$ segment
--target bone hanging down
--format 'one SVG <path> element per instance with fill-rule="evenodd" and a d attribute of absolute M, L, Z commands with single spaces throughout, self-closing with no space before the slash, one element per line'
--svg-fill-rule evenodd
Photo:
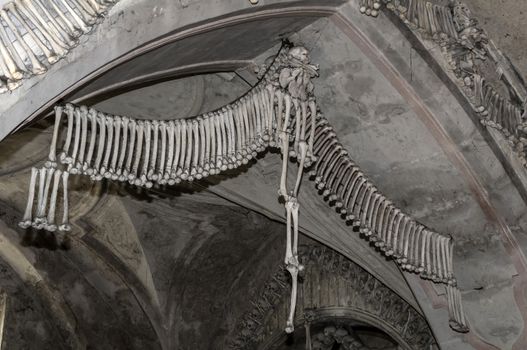
<path fill-rule="evenodd" d="M 20 228 L 27 228 L 31 226 L 37 229 L 43 229 L 52 232 L 57 230 L 62 231 L 68 231 L 72 229 L 68 224 L 64 222 L 64 218 L 68 218 L 68 204 L 67 192 L 68 172 L 53 168 L 42 167 L 40 169 L 33 167 L 31 173 L 27 204 L 23 219 L 19 223 Z M 61 213 L 57 209 L 57 202 L 58 204 L 61 198 L 63 205 L 63 209 Z M 62 213 L 62 221 L 60 225 L 57 224 L 57 216 Z M 63 193 L 60 197 L 60 188 L 62 182 Z"/>
<path fill-rule="evenodd" d="M 272 147 L 277 148 L 282 156 L 282 167 L 278 193 L 283 200 L 286 217 L 286 249 L 284 262 L 292 280 L 290 311 L 286 324 L 286 332 L 293 332 L 299 274 L 304 270 L 298 258 L 299 219 L 300 207 L 298 197 L 305 169 L 310 168 L 309 174 L 322 194 L 341 216 L 355 227 L 383 253 L 394 260 L 404 270 L 418 274 L 423 278 L 447 285 L 452 289 L 451 308 L 457 331 L 467 330 L 454 275 L 452 262 L 453 244 L 451 237 L 440 234 L 418 223 L 400 210 L 379 191 L 348 155 L 348 151 L 339 141 L 333 129 L 317 108 L 312 81 L 318 74 L 318 66 L 309 63 L 308 51 L 301 46 L 281 50 L 254 87 L 239 99 L 219 109 L 188 120 L 181 119 L 160 121 L 144 120 L 106 114 L 95 110 L 70 104 L 56 107 L 54 131 L 47 168 L 32 168 L 27 207 L 20 227 L 34 226 L 52 231 L 66 231 L 71 229 L 68 212 L 68 179 L 70 174 L 85 175 L 96 181 L 109 179 L 147 188 L 197 180 L 231 169 L 236 169 Z M 287 181 L 291 158 L 298 164 L 291 189 Z M 58 214 L 57 198 L 62 195 L 62 220 L 58 223 L 54 216 Z M 35 196 L 37 203 L 34 211 Z"/>

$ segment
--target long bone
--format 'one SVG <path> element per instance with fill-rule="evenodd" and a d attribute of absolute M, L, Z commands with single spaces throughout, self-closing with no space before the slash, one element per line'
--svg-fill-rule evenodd
<path fill-rule="evenodd" d="M 102 178 L 99 170 L 101 165 L 103 155 L 105 146 L 106 130 L 106 120 L 105 115 L 99 112 L 97 115 L 97 119 L 99 127 L 99 140 L 97 148 L 97 153 L 95 161 L 93 168 L 94 169 L 92 177 L 93 180 L 101 180 Z"/>
<path fill-rule="evenodd" d="M 206 146 L 204 122 L 203 118 L 199 115 L 197 118 L 197 125 L 198 129 L 197 133 L 199 134 L 198 138 L 199 140 L 199 158 L 197 168 L 197 172 L 196 177 L 198 180 L 202 178 L 203 178 L 204 174 L 205 154 L 205 146 Z"/>
<path fill-rule="evenodd" d="M 72 47 L 77 45 L 77 42 L 66 24 L 60 24 L 58 19 L 53 15 L 51 14 L 46 6 L 44 6 L 40 0 L 34 0 L 32 1 L 24 0 L 27 6 L 37 15 L 39 13 L 39 9 L 49 20 L 49 22 L 42 18 L 42 23 L 47 24 L 51 23 L 50 29 L 54 31 L 56 35 L 62 37 L 62 41 L 66 43 L 67 46 Z M 61 12 L 58 16 L 63 15 Z"/>
<path fill-rule="evenodd" d="M 328 158 L 329 162 L 327 166 L 322 175 L 322 179 L 320 185 L 323 185 L 325 189 L 323 196 L 328 197 L 332 192 L 332 188 L 328 186 L 328 182 L 330 175 L 336 173 L 335 167 L 341 159 L 346 158 L 348 152 L 343 148 L 341 144 L 333 149 L 332 155 Z"/>
<path fill-rule="evenodd" d="M 50 198 L 50 202 L 49 207 L 46 223 L 43 227 L 48 231 L 53 232 L 57 230 L 57 226 L 55 222 L 57 196 L 62 175 L 62 171 L 58 169 L 54 173 L 53 186 Z"/>
<path fill-rule="evenodd" d="M 367 221 L 367 225 L 365 225 L 367 229 L 365 232 L 366 236 L 369 237 L 370 241 L 375 242 L 379 240 L 378 234 L 375 225 L 377 220 L 377 216 L 381 214 L 379 212 L 380 210 L 384 199 L 385 199 L 383 195 L 378 192 L 374 194 L 374 199 L 368 210 L 368 213 L 365 219 Z"/>
<path fill-rule="evenodd" d="M 210 115 L 206 113 L 203 117 L 203 122 L 205 138 L 204 164 L 203 166 L 204 170 L 203 173 L 204 177 L 206 177 L 210 174 L 211 164 L 211 155 L 210 157 L 211 151 L 211 145 L 212 137 L 210 127 L 210 121 L 209 123 Z"/>
<path fill-rule="evenodd" d="M 159 124 L 159 132 L 161 136 L 161 143 L 160 158 L 158 164 L 159 164 L 159 168 L 157 172 L 157 182 L 160 184 L 164 184 L 166 180 L 164 178 L 165 161 L 167 154 L 166 155 L 167 149 L 167 126 L 165 122 L 166 121 L 160 121 Z"/>
<path fill-rule="evenodd" d="M 59 157 L 60 161 L 65 164 L 71 164 L 71 158 L 69 154 L 69 150 L 71 143 L 74 125 L 74 109 L 72 105 L 66 104 L 64 110 L 67 116 L 67 130 L 66 139 L 64 144 L 63 149 Z"/>
<path fill-rule="evenodd" d="M 228 130 L 226 125 L 227 111 L 224 107 L 219 116 L 219 122 L 221 131 L 222 139 L 222 164 L 220 170 L 225 172 L 228 168 L 229 161 L 228 152 L 229 143 Z"/>
<path fill-rule="evenodd" d="M 378 239 L 374 246 L 381 248 L 381 250 L 386 251 L 387 239 L 384 228 L 386 225 L 392 205 L 391 201 L 384 197 L 383 199 L 382 206 L 378 220 L 376 220 L 375 225 L 375 231 L 378 237 Z"/>
<path fill-rule="evenodd" d="M 412 240 L 409 248 L 410 248 L 408 259 L 406 266 L 409 271 L 416 271 L 418 268 L 418 256 L 420 245 L 420 241 L 422 237 L 421 231 L 425 228 L 421 225 L 416 222 L 413 227 L 413 231 Z"/>
<path fill-rule="evenodd" d="M 245 143 L 243 146 L 246 154 L 247 162 L 252 159 L 251 145 L 253 137 L 252 136 L 252 132 L 251 127 L 249 123 L 249 119 L 246 107 L 246 100 L 247 99 L 243 98 L 241 99 L 240 108 L 241 114 L 244 127 L 244 132 L 246 137 L 245 139 Z"/>
<path fill-rule="evenodd" d="M 34 227 L 39 229 L 43 227 L 47 224 L 47 217 L 46 212 L 48 200 L 49 193 L 53 176 L 55 169 L 53 168 L 43 168 L 41 169 L 45 179 L 45 183 L 43 191 L 39 193 L 39 198 L 41 193 L 42 193 L 42 200 L 39 200 L 36 216 L 34 223 L 35 223 Z M 41 179 L 40 185 L 42 185 L 42 181 Z"/>
<path fill-rule="evenodd" d="M 74 27 L 75 28 L 85 33 L 89 33 L 91 29 L 76 12 L 70 5 L 67 0 L 55 0 L 59 3 L 64 7 L 65 7 L 67 11 L 71 16 L 75 22 Z M 59 11 L 63 12 L 59 8 L 58 12 Z M 54 0 L 52 0 L 53 3 Z"/>
<path fill-rule="evenodd" d="M 54 111 L 55 113 L 55 121 L 53 133 L 52 140 L 50 147 L 50 151 L 48 156 L 48 160 L 45 164 L 46 167 L 57 167 L 57 161 L 56 157 L 57 151 L 56 152 L 58 138 L 58 134 L 60 126 L 63 110 L 63 106 L 57 106 Z"/>
<path fill-rule="evenodd" d="M 409 216 L 405 215 L 404 216 L 402 228 L 401 226 L 399 227 L 400 233 L 400 238 L 399 243 L 397 246 L 397 250 L 394 255 L 396 257 L 396 261 L 400 264 L 404 264 L 405 262 L 405 246 L 407 246 L 409 238 L 408 236 L 409 232 L 409 228 L 412 224 L 412 220 Z"/>
<path fill-rule="evenodd" d="M 220 113 L 215 113 L 213 119 L 214 125 L 213 130 L 214 128 L 216 138 L 215 157 L 212 161 L 214 163 L 214 167 L 217 175 L 220 171 L 223 166 L 222 157 L 223 159 L 223 142 L 220 121 Z"/>
<path fill-rule="evenodd" d="M 8 79 L 8 84 L 9 88 L 14 89 L 21 84 L 17 81 L 23 78 L 24 74 L 20 67 L 24 65 L 20 58 L 3 25 L 0 25 L 0 52 L 2 56 L 2 60 L 0 60 L 0 63 L 2 63 L 2 69 L 4 73 Z"/>
<path fill-rule="evenodd" d="M 385 228 L 384 229 L 385 233 L 384 234 L 386 237 L 386 244 L 385 255 L 388 256 L 392 256 L 394 252 L 393 250 L 394 244 L 393 238 L 394 240 L 395 236 L 392 229 L 395 222 L 396 218 L 398 218 L 400 211 L 397 207 L 391 205 L 388 215 L 387 223 Z"/>
<path fill-rule="evenodd" d="M 285 199 L 288 195 L 287 190 L 287 176 L 288 154 L 289 140 L 289 136 L 286 130 L 288 126 L 290 116 L 291 106 L 291 100 L 289 96 L 285 94 L 285 116 L 282 128 L 280 135 L 282 145 L 281 146 L 282 156 L 283 160 L 282 165 L 282 169 L 280 185 L 280 193 Z"/>
<path fill-rule="evenodd" d="M 348 157 L 339 157 L 336 161 L 334 167 L 335 170 L 332 171 L 326 182 L 326 188 L 328 189 L 329 193 L 328 192 L 329 198 L 327 199 L 331 202 L 339 199 L 338 192 L 338 188 L 340 184 L 338 181 L 339 177 L 341 179 L 344 172 L 352 166 L 353 164 L 350 162 Z"/>
<path fill-rule="evenodd" d="M 179 153 L 181 145 L 181 141 L 179 137 L 180 127 L 180 120 L 170 120 L 167 124 L 166 132 L 167 132 L 168 147 L 168 151 L 166 159 L 166 164 L 164 169 L 163 180 L 163 184 L 170 180 L 175 181 L 172 177 L 172 168 L 174 161 L 175 156 L 176 158 L 176 164 L 179 160 Z M 175 142 L 178 148 L 176 152 L 174 152 L 175 146 Z M 177 133 L 175 135 L 176 128 L 177 124 Z M 178 136 L 176 140 L 176 135 Z"/>
<path fill-rule="evenodd" d="M 129 143 L 127 149 L 126 163 L 122 174 L 119 179 L 120 181 L 124 181 L 128 180 L 128 177 L 131 171 L 131 167 L 133 159 L 134 151 L 135 147 L 136 133 L 137 123 L 135 119 L 130 119 L 129 128 Z"/>
<path fill-rule="evenodd" d="M 97 111 L 93 109 L 89 110 L 88 118 L 90 122 L 91 127 L 90 134 L 90 141 L 86 158 L 84 163 L 82 167 L 83 172 L 87 175 L 93 175 L 92 161 L 93 153 L 95 149 L 97 138 Z"/>
<path fill-rule="evenodd" d="M 20 29 L 11 19 L 6 9 L 16 17 L 19 22 L 21 17 L 15 15 L 14 11 L 16 11 L 14 3 L 8 3 L 6 7 L 0 11 L 0 17 L 4 20 L 22 48 L 30 60 L 32 68 L 31 72 L 38 75 L 46 72 L 46 68 L 39 60 L 36 55 L 24 39 Z M 48 58 L 51 54 L 34 33 L 23 20 L 21 24 L 28 32 L 29 36 L 33 39 L 39 48 L 43 47 L 44 51 L 43 52 Z M 12 48 L 10 51 L 20 57 L 19 53 L 14 53 L 15 49 L 10 40 L 8 44 L 8 46 Z M 0 25 L 2 31 L 5 31 L 3 25 Z M 6 40 L 10 39 L 5 32 Z M 45 54 L 49 53 L 49 56 Z M 56 62 L 54 61 L 50 63 Z"/>
<path fill-rule="evenodd" d="M 172 158 L 168 160 L 167 164 L 171 164 L 166 170 L 166 174 L 169 174 L 167 178 L 170 185 L 174 184 L 176 180 L 181 181 L 180 177 L 184 170 L 184 160 L 186 152 L 186 134 L 186 121 L 177 119 L 174 123 L 174 126 L 172 130 L 173 137 L 176 150 Z"/>
<path fill-rule="evenodd" d="M 353 174 L 351 184 L 348 188 L 343 202 L 346 214 L 345 219 L 350 222 L 356 218 L 353 212 L 353 206 L 355 202 L 358 191 L 366 180 L 364 174 L 359 170 Z"/>
<path fill-rule="evenodd" d="M 198 171 L 199 154 L 200 150 L 199 147 L 200 143 L 199 136 L 199 126 L 197 121 L 193 119 L 192 124 L 192 131 L 194 143 L 192 151 L 193 155 L 192 156 L 192 163 L 190 171 L 190 175 L 188 180 L 191 181 L 195 178 L 197 177 Z"/>
<path fill-rule="evenodd" d="M 290 304 L 290 309 L 288 318 L 286 322 L 286 332 L 291 334 L 294 330 L 294 325 L 293 323 L 296 305 L 297 289 L 298 265 L 293 254 L 292 247 L 292 243 L 291 222 L 293 207 L 296 203 L 292 200 L 288 200 L 285 205 L 286 209 L 287 232 L 286 255 L 285 260 L 286 268 L 291 275 L 292 279 L 292 288 Z"/>
<path fill-rule="evenodd" d="M 371 234 L 372 228 L 370 220 L 372 218 L 375 205 L 379 196 L 377 190 L 374 186 L 368 191 L 365 204 L 360 209 L 360 227 L 359 232 L 363 233 L 367 239 L 371 239 Z"/>
<path fill-rule="evenodd" d="M 58 21 L 59 23 L 58 18 L 60 18 L 61 27 L 70 35 L 73 40 L 75 40 L 81 35 L 81 31 L 72 23 L 66 15 L 66 13 L 60 9 L 56 3 L 57 0 L 51 0 L 48 2 L 52 7 L 54 11 L 54 12 L 58 14 L 57 23 Z M 42 0 L 36 0 L 40 2 Z"/>
<path fill-rule="evenodd" d="M 359 187 L 358 196 L 355 201 L 352 202 L 351 213 L 354 213 L 356 219 L 352 222 L 353 226 L 360 227 L 361 223 L 360 221 L 361 215 L 361 209 L 363 208 L 363 204 L 367 194 L 373 192 L 374 187 L 372 183 L 370 183 L 367 178 L 366 181 Z"/>
<path fill-rule="evenodd" d="M 158 175 L 156 172 L 156 168 L 158 155 L 159 139 L 159 126 L 160 124 L 158 120 L 152 120 L 153 134 L 153 139 L 152 152 L 150 158 L 150 165 L 148 171 L 147 177 L 149 180 L 156 181 L 158 180 Z"/>
<path fill-rule="evenodd" d="M 266 134 L 263 138 L 267 137 L 268 142 L 271 147 L 275 147 L 276 143 L 273 134 L 273 121 L 275 117 L 274 114 L 275 92 L 275 88 L 272 84 L 266 85 L 266 89 L 262 89 L 262 92 L 260 96 L 262 100 L 267 106 L 267 119 Z"/>
<path fill-rule="evenodd" d="M 113 130 L 114 122 L 113 124 L 114 118 L 108 115 L 105 118 L 105 123 L 107 131 L 106 144 L 104 152 L 104 155 L 101 167 L 99 171 L 100 175 L 106 178 L 110 178 L 112 174 L 108 171 L 109 167 L 110 158 L 113 150 L 112 150 L 114 134 Z"/>
<path fill-rule="evenodd" d="M 294 139 L 293 146 L 289 151 L 289 157 L 294 158 L 298 157 L 299 143 L 301 136 L 301 128 L 302 130 L 301 123 L 302 113 L 300 107 L 299 102 L 297 98 L 292 98 L 293 105 L 295 114 L 295 118 L 294 121 L 295 123 L 293 131 L 294 131 Z"/>
<path fill-rule="evenodd" d="M 234 156 L 235 150 L 235 139 L 232 122 L 232 112 L 229 108 L 225 108 L 223 117 L 226 129 L 227 145 L 227 152 L 225 156 L 227 164 L 227 169 L 233 169 L 235 166 L 235 160 Z"/>
<path fill-rule="evenodd" d="M 134 153 L 134 160 L 130 174 L 128 176 L 129 182 L 138 186 L 141 184 L 138 175 L 139 168 L 140 162 L 142 158 L 144 133 L 145 123 L 142 119 L 137 121 L 137 126 L 136 130 L 137 134 L 136 147 Z"/>
<path fill-rule="evenodd" d="M 191 126 L 187 124 L 187 120 L 180 120 L 181 130 L 181 157 L 180 161 L 181 167 L 178 167 L 178 174 L 180 172 L 179 168 L 181 168 L 182 173 L 177 175 L 180 176 L 182 180 L 186 180 L 189 174 L 190 160 L 191 153 L 192 149 L 192 139 Z"/>
<path fill-rule="evenodd" d="M 331 194 L 329 198 L 330 201 L 335 201 L 336 208 L 342 207 L 342 196 L 341 196 L 343 188 L 342 188 L 344 177 L 347 174 L 348 170 L 352 168 L 354 164 L 348 157 L 341 157 L 335 171 L 329 178 L 327 182 L 327 186 L 331 189 Z"/>
<path fill-rule="evenodd" d="M 245 97 L 245 107 L 249 121 L 250 128 L 252 137 L 251 142 L 250 148 L 252 152 L 251 152 L 253 157 L 256 157 L 256 153 L 260 149 L 259 130 L 259 123 L 254 106 L 255 102 L 254 101 L 254 94 L 250 94 Z"/>
<path fill-rule="evenodd" d="M 151 145 L 152 122 L 146 119 L 144 122 L 145 127 L 144 131 L 145 137 L 145 151 L 143 152 L 144 156 L 142 160 L 142 167 L 140 173 L 136 182 L 139 181 L 140 186 L 145 186 L 146 188 L 150 188 L 153 186 L 152 182 L 147 179 L 149 163 L 150 163 Z"/>
<path fill-rule="evenodd" d="M 116 180 L 118 176 L 117 172 L 118 166 L 117 162 L 122 152 L 120 145 L 122 140 L 121 136 L 122 118 L 118 116 L 115 116 L 113 122 L 114 133 L 115 133 L 113 148 L 112 157 L 108 172 L 109 172 L 111 179 Z"/>
<path fill-rule="evenodd" d="M 342 147 L 339 142 L 337 138 L 332 137 L 328 133 L 328 141 L 320 151 L 319 156 L 320 161 L 316 163 L 315 167 L 313 171 L 316 175 L 314 182 L 319 190 L 323 189 L 325 184 L 321 182 L 323 178 L 322 176 L 325 168 L 330 158 L 327 154 L 333 155 L 336 148 Z"/>
<path fill-rule="evenodd" d="M 69 214 L 68 191 L 68 182 L 69 172 L 65 171 L 62 174 L 63 199 L 63 216 L 62 221 L 58 228 L 61 231 L 69 231 L 71 230 L 71 226 L 69 222 Z"/>
<path fill-rule="evenodd" d="M 279 138 L 280 138 L 280 133 L 283 129 L 282 122 L 285 104 L 285 102 L 284 95 L 280 89 L 275 90 L 275 96 L 277 101 L 276 104 L 276 133 L 273 135 L 277 144 L 280 145 L 281 142 Z"/>
<path fill-rule="evenodd" d="M 399 255 L 399 247 L 401 239 L 400 234 L 399 228 L 402 220 L 403 221 L 405 217 L 405 215 L 401 211 L 397 211 L 397 212 L 392 223 L 392 225 L 390 228 L 392 236 L 391 239 L 390 255 L 397 259 Z"/>
<path fill-rule="evenodd" d="M 77 155 L 79 150 L 79 146 L 81 139 L 81 127 L 82 129 L 80 110 L 78 109 L 74 109 L 75 121 L 75 126 L 74 145 L 71 157 L 71 161 L 68 166 L 68 171 L 74 174 L 78 173 L 80 169 L 77 168 L 78 163 L 77 162 Z"/>
<path fill-rule="evenodd" d="M 15 4 L 21 11 L 33 24 L 42 34 L 51 46 L 55 52 L 61 56 L 65 55 L 67 53 L 68 45 L 65 41 L 63 41 L 60 34 L 56 31 L 54 27 L 44 20 L 38 11 L 32 6 L 31 1 L 25 0 L 15 0 Z"/>
<path fill-rule="evenodd" d="M 31 21 L 34 26 L 38 29 L 46 40 L 50 45 L 53 51 L 49 50 L 45 44 L 35 33 L 30 27 L 28 23 L 23 19 L 19 10 L 27 17 L 31 19 L 31 17 L 20 4 L 19 0 L 14 0 L 16 1 L 6 4 L 4 8 L 8 10 L 24 28 L 46 57 L 49 63 L 53 64 L 59 60 L 61 56 L 64 56 L 67 52 L 64 48 L 54 41 L 47 31 L 43 29 L 37 21 Z M 13 25 L 12 30 L 15 31 L 17 29 L 13 22 L 9 19 L 9 15 L 2 16 L 9 25 Z"/>
<path fill-rule="evenodd" d="M 237 101 L 236 108 L 238 115 L 240 130 L 241 140 L 241 144 L 240 151 L 242 158 L 241 160 L 242 164 L 247 164 L 250 159 L 250 156 L 247 151 L 248 147 L 248 142 L 249 137 L 247 121 L 241 101 Z M 214 140 L 214 132 L 212 132 L 213 138 Z M 212 145 L 214 148 L 214 141 Z"/>
<path fill-rule="evenodd" d="M 353 179 L 354 179 L 354 175 L 359 174 L 357 173 L 361 170 L 356 166 L 352 166 L 348 171 L 346 175 L 346 176 L 342 182 L 340 182 L 342 185 L 342 192 L 339 196 L 341 200 L 340 205 L 336 205 L 337 209 L 337 210 L 341 215 L 345 215 L 347 212 L 346 202 L 347 194 L 352 192 L 349 190 L 351 186 L 349 186 Z"/>
<path fill-rule="evenodd" d="M 229 156 L 230 154 L 230 159 L 232 164 L 232 168 L 236 168 L 239 164 L 238 165 L 237 152 L 237 140 L 238 136 L 235 123 L 234 113 L 232 109 L 229 105 L 228 107 L 228 117 L 227 119 L 230 127 L 231 149 Z"/>
<path fill-rule="evenodd" d="M 270 110 L 266 100 L 263 95 L 267 93 L 264 87 L 259 86 L 253 94 L 251 99 L 257 123 L 257 135 L 259 147 L 257 150 L 258 152 L 262 152 L 268 144 L 269 140 L 267 130 L 267 126 L 269 123 L 268 119 L 270 118 Z"/>
<path fill-rule="evenodd" d="M 81 137 L 80 141 L 79 152 L 76 161 L 76 165 L 77 173 L 82 171 L 83 167 L 87 141 L 88 125 L 88 120 L 87 116 L 88 114 L 88 110 L 86 106 L 81 106 L 79 110 L 81 121 Z"/>
<path fill-rule="evenodd" d="M 406 268 L 407 263 L 409 260 L 409 251 L 412 247 L 412 242 L 413 238 L 414 230 L 416 224 L 414 220 L 410 220 L 409 223 L 405 229 L 405 239 L 403 252 L 401 260 L 402 268 Z"/>
<path fill-rule="evenodd" d="M 33 167 L 31 169 L 30 185 L 29 183 L 27 204 L 22 221 L 18 225 L 22 228 L 27 228 L 31 226 L 32 222 L 32 213 L 33 209 L 35 192 L 36 184 L 36 179 L 39 172 L 37 168 Z"/>
<path fill-rule="evenodd" d="M 361 195 L 355 206 L 356 210 L 356 218 L 353 226 L 361 227 L 364 223 L 363 219 L 364 219 L 363 213 L 366 211 L 369 204 L 372 196 L 376 193 L 377 189 L 370 181 L 366 181 L 364 185 L 364 190 Z M 364 229 L 362 229 L 361 232 L 364 233 Z"/>
<path fill-rule="evenodd" d="M 76 8 L 79 12 L 83 18 L 85 22 L 89 25 L 93 25 L 95 23 L 97 14 L 84 0 L 71 0 L 73 3 L 77 5 Z"/>

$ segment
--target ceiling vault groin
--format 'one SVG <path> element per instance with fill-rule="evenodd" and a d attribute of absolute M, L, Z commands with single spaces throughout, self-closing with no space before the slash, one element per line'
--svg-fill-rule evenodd
<path fill-rule="evenodd" d="M 418 223 L 392 204 L 357 167 L 337 138 L 335 132 L 317 109 L 311 79 L 317 75 L 318 67 L 311 65 L 305 48 L 294 47 L 281 50 L 261 78 L 259 83 L 239 99 L 215 111 L 194 118 L 163 121 L 139 120 L 105 114 L 92 109 L 71 105 L 57 106 L 55 124 L 48 162 L 41 169 L 33 168 L 26 211 L 20 226 L 65 231 L 69 230 L 67 190 L 69 174 L 84 174 L 96 181 L 106 178 L 148 188 L 154 185 L 172 185 L 185 181 L 193 181 L 241 166 L 269 148 L 280 148 L 283 158 L 279 194 L 284 198 L 287 217 L 287 245 L 285 262 L 293 278 L 291 311 L 286 330 L 292 332 L 296 293 L 296 277 L 303 268 L 297 259 L 298 225 L 298 192 L 303 169 L 311 167 L 317 184 L 344 219 L 355 226 L 387 256 L 391 256 L 403 269 L 417 273 L 422 277 L 447 286 L 450 324 L 454 330 L 466 333 L 468 329 L 461 303 L 461 298 L 453 272 L 453 242 L 451 237 L 440 234 Z M 294 186 L 287 190 L 288 158 L 297 159 L 299 169 Z M 58 226 L 55 222 L 57 197 L 62 178 L 62 222 Z M 63 113 L 67 118 L 66 136 L 61 133 Z"/>

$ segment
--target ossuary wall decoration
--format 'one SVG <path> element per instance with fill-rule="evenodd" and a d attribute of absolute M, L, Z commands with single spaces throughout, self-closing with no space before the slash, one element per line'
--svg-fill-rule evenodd
<path fill-rule="evenodd" d="M 480 26 L 468 7 L 460 0 L 450 0 L 447 6 L 431 1 L 423 0 L 383 0 L 384 6 L 398 16 L 402 22 L 422 39 L 431 40 L 439 45 L 445 61 L 457 84 L 478 115 L 482 124 L 499 130 L 508 141 L 519 158 L 522 165 L 527 167 L 527 90 L 519 78 L 505 72 L 515 71 L 507 60 Z M 360 12 L 376 17 L 382 6 L 378 1 L 375 11 L 363 11 L 365 0 L 360 0 Z"/>
<path fill-rule="evenodd" d="M 82 35 L 91 31 L 93 27 L 104 14 L 117 0 L 16 0 L 6 3 L 0 11 L 0 93 L 15 89 L 21 85 L 24 79 L 45 73 L 51 65 L 67 55 L 68 51 L 77 46 Z"/>
<path fill-rule="evenodd" d="M 464 333 L 468 330 L 453 269 L 453 241 L 451 236 L 440 234 L 417 222 L 399 209 L 380 192 L 349 156 L 348 152 L 338 139 L 334 130 L 318 110 L 311 80 L 318 75 L 318 66 L 311 64 L 307 50 L 302 47 L 285 47 L 278 54 L 255 86 L 239 99 L 217 110 L 189 119 L 175 119 L 166 121 L 144 120 L 106 114 L 83 106 L 79 107 L 71 104 L 56 107 L 54 131 L 48 160 L 42 168 L 32 168 L 26 211 L 19 226 L 56 231 L 67 231 L 71 229 L 68 217 L 68 180 L 70 175 L 85 175 L 96 181 L 110 179 L 148 188 L 155 186 L 174 185 L 183 181 L 193 181 L 238 167 L 271 148 L 279 149 L 282 155 L 282 170 L 278 193 L 283 200 L 286 214 L 287 244 L 284 263 L 292 278 L 292 289 L 290 311 L 286 326 L 286 332 L 293 332 L 298 274 L 304 269 L 298 258 L 298 216 L 300 204 L 297 198 L 304 169 L 308 169 L 317 187 L 343 220 L 358 228 L 383 254 L 393 259 L 401 268 L 446 286 L 451 328 Z M 298 164 L 293 186 L 288 188 L 287 176 L 290 169 L 290 158 Z M 60 206 L 62 201 L 62 216 L 60 224 L 56 222 Z"/>

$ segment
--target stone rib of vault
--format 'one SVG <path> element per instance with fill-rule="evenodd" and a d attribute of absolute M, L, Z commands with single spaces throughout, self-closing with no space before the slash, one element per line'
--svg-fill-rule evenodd
<path fill-rule="evenodd" d="M 15 0 L 5 4 L 0 11 L 0 93 L 16 89 L 22 84 L 23 80 L 34 75 L 44 74 L 51 65 L 66 56 L 68 52 L 78 44 L 80 37 L 84 34 L 89 33 L 96 23 L 117 0 Z"/>
<path fill-rule="evenodd" d="M 41 169 L 32 169 L 26 212 L 20 226 L 24 228 L 32 226 L 38 229 L 69 231 L 67 190 L 69 174 L 90 176 L 92 180 L 99 181 L 106 178 L 148 188 L 153 186 L 174 185 L 183 181 L 193 181 L 241 166 L 270 148 L 278 148 L 282 154 L 282 171 L 278 194 L 283 198 L 286 213 L 287 231 L 287 244 L 284 262 L 293 280 L 290 311 L 285 331 L 293 333 L 298 273 L 303 269 L 298 258 L 298 215 L 301 206 L 297 198 L 304 169 L 308 169 L 318 188 L 344 220 L 356 227 L 386 255 L 390 257 L 405 270 L 419 274 L 423 278 L 446 285 L 451 328 L 464 333 L 468 330 L 453 269 L 453 242 L 451 237 L 437 233 L 412 219 L 381 194 L 350 157 L 326 119 L 318 112 L 311 79 L 318 75 L 318 66 L 310 64 L 307 50 L 302 47 L 282 48 L 257 85 L 237 100 L 219 109 L 190 119 L 175 119 L 166 121 L 144 120 L 106 114 L 86 107 L 69 104 L 55 107 L 55 126 L 48 160 Z M 289 189 L 286 180 L 291 157 L 298 163 L 295 184 Z M 58 224 L 55 217 L 60 213 L 56 205 L 62 192 L 62 221 Z"/>

